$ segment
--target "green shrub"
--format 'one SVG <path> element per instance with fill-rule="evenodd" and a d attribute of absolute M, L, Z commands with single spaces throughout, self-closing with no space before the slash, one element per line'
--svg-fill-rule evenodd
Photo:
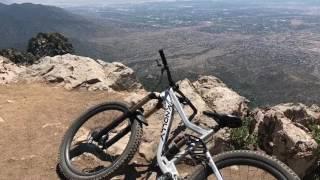
<path fill-rule="evenodd" d="M 310 125 L 309 128 L 311 130 L 312 134 L 313 137 L 318 144 L 320 144 L 320 126 L 319 125 L 313 124 L 314 125 Z"/>
<path fill-rule="evenodd" d="M 243 119 L 243 123 L 242 127 L 238 128 L 231 129 L 230 138 L 231 138 L 231 142 L 234 148 L 237 149 L 256 149 L 256 148 L 258 145 L 258 139 L 257 134 L 253 133 L 254 134 L 250 134 L 250 127 L 252 123 L 253 119 L 249 117 L 247 117 Z"/>
<path fill-rule="evenodd" d="M 311 133 L 315 141 L 320 145 L 320 125 L 314 124 L 309 125 L 308 127 L 311 131 Z M 319 170 L 320 166 L 318 165 L 317 164 L 314 168 L 313 172 L 312 172 L 308 175 L 305 177 L 304 176 L 304 180 L 310 180 L 308 179 L 316 180 L 320 180 L 320 172 Z M 318 148 L 316 153 L 319 158 L 320 153 L 320 149 Z"/>
<path fill-rule="evenodd" d="M 31 53 L 38 58 L 40 58 L 46 56 L 50 56 L 52 57 L 58 55 L 63 55 L 69 53 L 74 53 L 74 49 L 73 46 L 66 37 L 59 33 L 38 33 L 37 36 L 30 39 L 29 42 L 27 51 Z"/>
<path fill-rule="evenodd" d="M 30 53 L 22 52 L 18 50 L 11 48 L 9 49 L 4 49 L 0 50 L 0 56 L 6 57 L 7 58 L 14 63 L 20 65 L 30 65 L 36 62 L 37 60 L 37 58 Z"/>

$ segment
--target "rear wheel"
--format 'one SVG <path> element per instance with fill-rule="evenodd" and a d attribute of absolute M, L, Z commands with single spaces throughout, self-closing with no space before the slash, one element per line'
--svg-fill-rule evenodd
<path fill-rule="evenodd" d="M 87 180 L 108 178 L 112 175 L 124 165 L 127 165 L 137 151 L 142 135 L 142 128 L 140 123 L 132 117 L 127 117 L 128 107 L 124 104 L 116 102 L 111 102 L 98 105 L 90 109 L 79 117 L 70 127 L 67 131 L 60 146 L 59 159 L 59 166 L 61 171 L 66 178 L 71 179 Z M 92 137 L 106 127 L 108 127 L 107 130 L 100 139 L 94 141 Z"/>
<path fill-rule="evenodd" d="M 287 166 L 281 162 L 274 158 L 259 152 L 241 150 L 235 151 L 225 152 L 212 157 L 217 166 L 224 180 L 232 180 L 234 179 L 245 180 L 299 180 L 299 177 Z M 195 180 L 205 180 L 203 179 L 213 180 L 217 179 L 213 173 L 210 167 L 206 166 L 199 165 L 194 172 L 196 172 L 189 178 Z"/>

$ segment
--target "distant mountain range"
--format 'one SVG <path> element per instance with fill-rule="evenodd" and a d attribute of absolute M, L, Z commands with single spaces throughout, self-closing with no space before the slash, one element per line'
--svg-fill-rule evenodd
<path fill-rule="evenodd" d="M 10 4 L 11 2 L 7 0 L 2 0 L 0 4 L 0 6 L 3 6 L 3 4 Z"/>
<path fill-rule="evenodd" d="M 102 27 L 81 16 L 73 14 L 61 8 L 50 6 L 39 5 L 28 3 L 7 5 L 0 2 L 0 49 L 13 47 L 21 50 L 25 50 L 29 39 L 40 32 L 59 32 L 70 38 L 79 52 L 83 52 L 90 51 L 88 47 L 92 47 L 87 41 L 86 37 L 95 35 L 99 31 L 101 32 Z"/>

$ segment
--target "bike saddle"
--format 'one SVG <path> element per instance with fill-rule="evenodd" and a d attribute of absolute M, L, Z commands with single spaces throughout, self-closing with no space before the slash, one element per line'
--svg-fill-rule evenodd
<path fill-rule="evenodd" d="M 219 127 L 223 128 L 226 127 L 233 128 L 237 128 L 242 126 L 242 122 L 241 118 L 236 116 L 224 114 L 222 114 L 214 112 L 207 111 L 203 111 L 203 114 L 207 116 L 212 118 L 218 123 Z"/>

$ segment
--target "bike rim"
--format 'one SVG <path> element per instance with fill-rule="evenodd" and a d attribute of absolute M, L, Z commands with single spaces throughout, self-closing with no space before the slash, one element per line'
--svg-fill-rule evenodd
<path fill-rule="evenodd" d="M 247 165 L 231 165 L 233 166 L 229 166 L 219 169 L 219 170 L 224 180 L 232 180 L 236 179 L 241 180 L 277 180 L 278 178 L 273 175 L 269 172 L 264 169 L 262 169 L 258 167 Z M 217 179 L 214 174 L 212 174 L 206 179 L 211 180 L 217 180 Z"/>
<path fill-rule="evenodd" d="M 222 169 L 233 166 L 248 166 L 257 168 L 262 170 L 263 171 L 268 173 L 276 179 L 287 179 L 285 175 L 271 164 L 270 164 L 267 162 L 256 159 L 254 159 L 246 157 L 241 158 L 239 157 L 240 158 L 226 159 L 222 161 L 216 163 L 220 171 L 220 169 Z"/>
<path fill-rule="evenodd" d="M 83 176 L 93 176 L 101 173 L 107 169 L 111 167 L 118 162 L 121 155 L 125 151 L 131 135 L 131 131 L 130 131 L 123 137 L 115 143 L 104 150 L 102 150 L 101 144 L 95 142 L 89 143 L 89 138 L 94 132 L 107 125 L 104 123 L 112 122 L 113 119 L 120 116 L 124 113 L 122 109 L 115 109 L 117 108 L 107 111 L 101 110 L 101 112 L 93 113 L 93 115 L 87 118 L 89 119 L 76 127 L 77 130 L 73 134 L 67 145 L 65 154 L 66 158 L 66 163 L 67 165 L 73 173 Z M 128 127 L 131 129 L 131 122 L 129 118 L 127 118 L 115 128 L 110 130 L 108 134 L 109 140 L 116 136 L 120 131 Z M 82 149 L 81 155 L 77 155 L 80 153 L 74 153 L 75 146 L 77 150 Z M 97 147 L 101 150 L 98 153 L 92 151 L 98 150 Z"/>

